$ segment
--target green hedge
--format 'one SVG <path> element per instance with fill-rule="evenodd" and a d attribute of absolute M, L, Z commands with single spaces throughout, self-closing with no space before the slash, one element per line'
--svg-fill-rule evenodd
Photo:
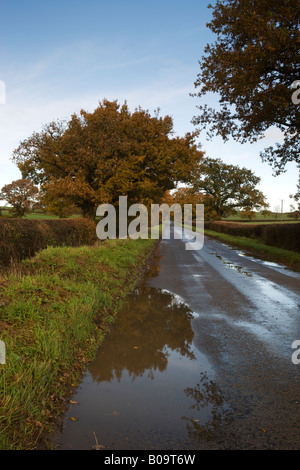
<path fill-rule="evenodd" d="M 251 225 L 217 221 L 208 221 L 204 223 L 205 229 L 228 234 L 229 235 L 246 237 L 258 240 L 265 244 L 292 251 L 300 252 L 300 223 L 290 224 L 279 223 L 275 224 L 255 224 Z"/>
<path fill-rule="evenodd" d="M 37 252 L 49 246 L 69 246 L 92 245 L 97 241 L 96 230 L 96 223 L 92 220 L 80 218 L 76 219 L 33 220 L 29 219 L 20 219 L 0 218 L 0 266 L 6 266 L 22 259 L 33 256 Z"/>

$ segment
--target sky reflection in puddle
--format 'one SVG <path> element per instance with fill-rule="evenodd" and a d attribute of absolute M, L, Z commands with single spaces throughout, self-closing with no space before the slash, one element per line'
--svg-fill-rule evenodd
<path fill-rule="evenodd" d="M 225 266 L 230 269 L 232 269 L 238 272 L 247 276 L 248 277 L 252 277 L 252 274 L 244 269 L 244 268 L 234 263 L 230 262 L 225 259 L 220 255 L 219 255 L 215 252 L 210 253 L 212 254 L 222 261 Z"/>

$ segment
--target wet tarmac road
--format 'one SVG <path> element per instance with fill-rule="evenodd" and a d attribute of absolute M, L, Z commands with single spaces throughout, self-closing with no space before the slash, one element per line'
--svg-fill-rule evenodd
<path fill-rule="evenodd" d="M 99 351 L 96 359 L 90 366 L 74 398 L 79 404 L 71 407 L 65 418 L 63 431 L 56 439 L 56 445 L 62 449 L 91 449 L 96 440 L 108 449 L 158 449 L 162 450 L 215 449 L 300 449 L 300 364 L 292 363 L 292 343 L 300 338 L 300 275 L 274 263 L 265 262 L 206 237 L 203 249 L 196 251 L 187 251 L 183 240 L 162 240 L 158 255 L 144 281 L 129 299 Z"/>

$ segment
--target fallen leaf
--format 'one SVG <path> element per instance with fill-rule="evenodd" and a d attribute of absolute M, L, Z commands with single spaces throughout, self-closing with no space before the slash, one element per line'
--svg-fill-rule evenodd
<path fill-rule="evenodd" d="M 77 421 L 77 418 L 73 417 L 70 417 L 70 420 L 73 421 Z"/>
<path fill-rule="evenodd" d="M 120 412 L 116 411 L 111 412 L 113 413 L 107 413 L 104 415 L 109 416 L 116 416 L 120 415 Z"/>
<path fill-rule="evenodd" d="M 261 431 L 265 433 L 267 432 L 267 430 L 263 428 L 261 428 Z"/>

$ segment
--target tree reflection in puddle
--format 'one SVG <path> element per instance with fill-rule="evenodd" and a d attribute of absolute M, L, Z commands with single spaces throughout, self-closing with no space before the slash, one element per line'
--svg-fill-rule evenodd
<path fill-rule="evenodd" d="M 89 371 L 97 382 L 105 381 L 109 382 L 115 378 L 120 381 L 125 370 L 134 379 L 148 371 L 150 378 L 156 370 L 162 372 L 166 370 L 169 354 L 168 350 L 176 351 L 182 356 L 187 357 L 192 360 L 196 358 L 191 347 L 194 335 L 190 323 L 193 314 L 187 305 L 179 300 L 169 292 L 150 287 L 138 287 L 129 298 L 108 335 L 100 348 L 96 360 L 89 366 Z"/>
<path fill-rule="evenodd" d="M 167 291 L 151 287 L 143 282 L 128 299 L 100 347 L 96 358 L 89 366 L 84 378 L 74 398 L 81 405 L 68 411 L 65 418 L 63 431 L 56 444 L 63 449 L 89 449 L 95 444 L 94 439 L 95 434 L 102 445 L 110 449 L 171 449 L 194 448 L 199 440 L 207 437 L 204 431 L 210 431 L 220 420 L 219 416 L 223 413 L 223 403 L 210 383 L 206 382 L 206 375 L 199 381 L 199 374 L 205 374 L 209 370 L 209 377 L 213 377 L 211 367 L 206 357 L 197 350 L 193 342 L 194 334 L 190 323 L 195 314 L 181 298 Z M 70 419 L 76 412 L 76 421 Z"/>
<path fill-rule="evenodd" d="M 231 418 L 229 406 L 226 402 L 222 393 L 215 382 L 211 380 L 209 380 L 206 373 L 201 373 L 199 383 L 194 387 L 187 387 L 185 390 L 186 396 L 195 402 L 189 407 L 194 412 L 200 413 L 203 408 L 210 411 L 211 417 L 204 422 L 194 417 L 189 417 L 185 416 L 181 419 L 188 421 L 187 428 L 189 435 L 195 439 L 204 439 L 209 440 L 213 437 L 214 433 L 229 422 Z"/>

